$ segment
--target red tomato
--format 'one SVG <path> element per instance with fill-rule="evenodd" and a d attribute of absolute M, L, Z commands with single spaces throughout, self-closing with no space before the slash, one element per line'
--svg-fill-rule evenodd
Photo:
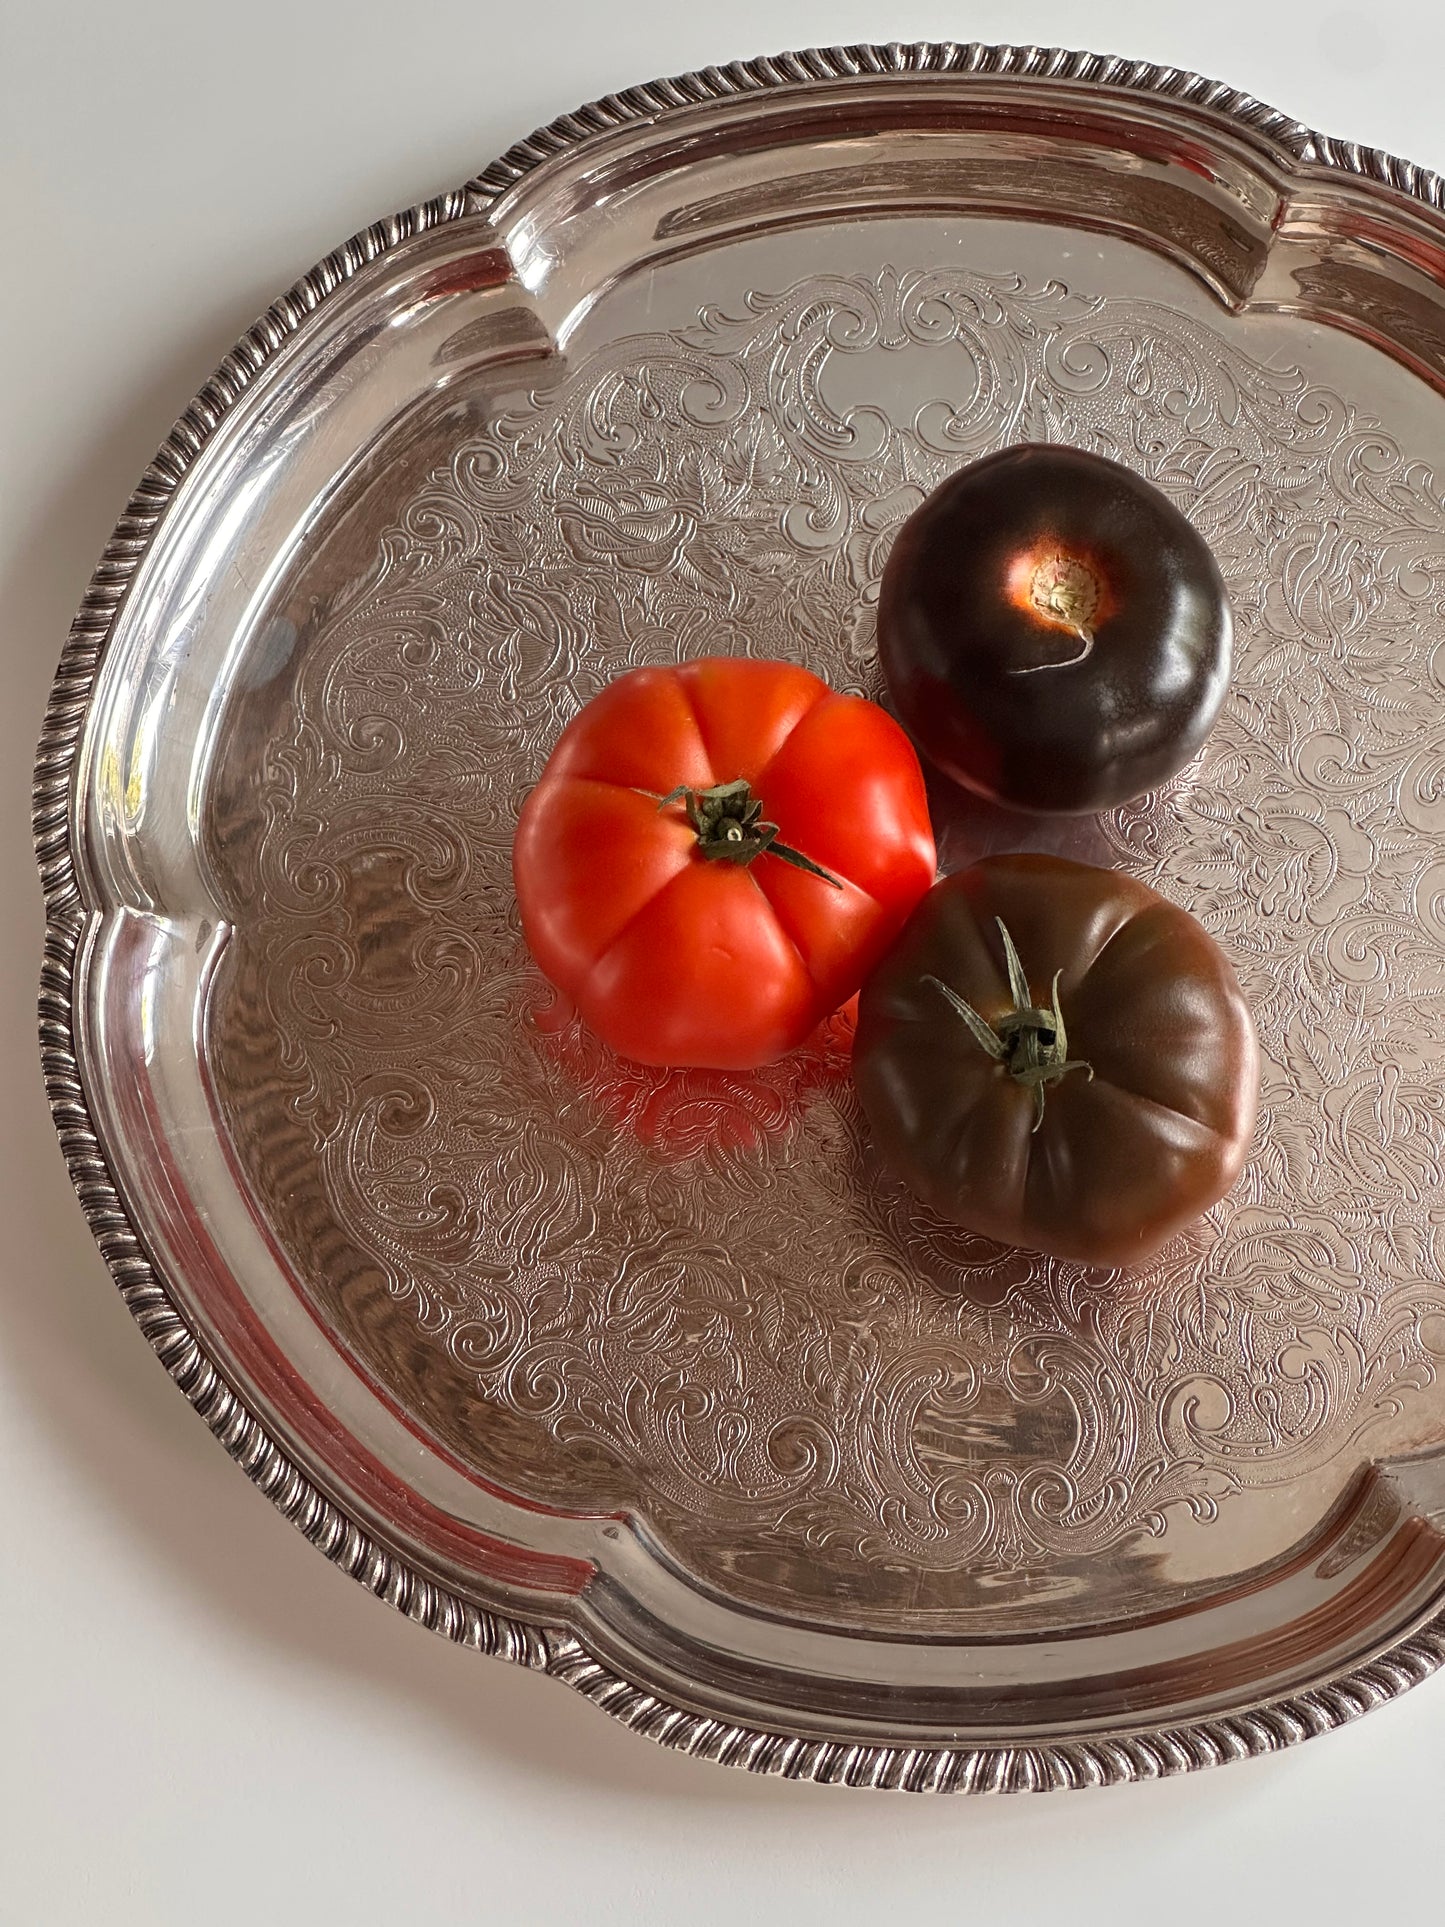
<path fill-rule="evenodd" d="M 584 1020 L 618 1052 L 644 1063 L 751 1069 L 790 1051 L 856 991 L 935 877 L 936 859 L 920 765 L 902 729 L 875 704 L 835 693 L 808 671 L 786 663 L 716 658 L 625 673 L 567 727 L 521 814 L 514 848 L 514 873 L 524 933 L 541 970 L 575 1001 Z"/>

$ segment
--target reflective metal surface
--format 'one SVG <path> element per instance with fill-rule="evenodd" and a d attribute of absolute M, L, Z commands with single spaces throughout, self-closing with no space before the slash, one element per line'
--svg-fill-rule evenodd
<path fill-rule="evenodd" d="M 1439 643 L 1445 611 L 1445 230 L 1438 183 L 1381 157 L 1334 150 L 1270 110 L 1189 77 L 1031 50 L 894 49 L 802 56 L 639 90 L 540 135 L 457 194 L 357 238 L 267 316 L 179 427 L 116 535 L 63 663 L 40 760 L 36 819 L 52 914 L 42 1025 L 57 1121 L 96 1232 L 149 1335 L 230 1448 L 332 1557 L 449 1635 L 559 1673 L 653 1736 L 763 1770 L 881 1784 L 979 1789 L 1132 1778 L 1276 1746 L 1349 1717 L 1439 1664 L 1445 1581 L 1445 1099 L 1445 745 Z M 934 1221 L 875 1165 L 848 1082 L 846 1024 L 757 1077 L 651 1071 L 612 1059 L 539 979 L 519 940 L 509 869 L 515 812 L 566 719 L 624 666 L 712 652 L 785 656 L 873 696 L 876 586 L 893 532 L 929 487 L 970 457 L 1023 438 L 1072 442 L 1132 464 L 1204 531 L 1232 586 L 1239 658 L 1233 692 L 1200 760 L 1168 789 L 1100 819 L 1041 827 L 935 795 L 945 869 L 992 849 L 1045 846 L 1124 866 L 1197 914 L 1230 953 L 1256 1013 L 1266 1063 L 1259 1137 L 1241 1186 L 1145 1272 L 1109 1275 L 999 1249 Z"/>

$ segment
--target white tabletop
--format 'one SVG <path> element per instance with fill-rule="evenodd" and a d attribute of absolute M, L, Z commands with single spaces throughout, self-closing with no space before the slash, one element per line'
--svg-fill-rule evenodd
<path fill-rule="evenodd" d="M 256 0 L 228 8 L 174 0 L 57 0 L 48 8 L 0 5 L 0 178 L 6 227 L 0 434 L 0 633 L 12 694 L 0 710 L 0 865 L 14 916 L 4 936 L 0 1390 L 0 1920 L 21 1925 L 332 1922 L 802 1919 L 856 1924 L 895 1914 L 1020 1924 L 1153 1917 L 1186 1927 L 1231 1911 L 1290 1924 L 1434 1916 L 1432 1869 L 1445 1784 L 1445 1683 L 1435 1681 L 1349 1729 L 1274 1759 L 1111 1793 L 977 1801 L 872 1796 L 764 1781 L 660 1752 L 554 1684 L 455 1650 L 380 1605 L 321 1559 L 227 1460 L 151 1356 L 111 1285 L 69 1188 L 43 1102 L 31 1021 L 41 918 L 26 829 L 30 765 L 45 696 L 70 615 L 129 490 L 180 407 L 275 292 L 368 219 L 456 184 L 530 127 L 590 97 L 652 76 L 789 46 L 867 39 L 964 37 L 1094 46 L 1216 74 L 1314 124 L 1445 169 L 1445 11 L 1433 0 L 1345 8 L 1324 0 L 975 0 L 973 5 L 737 0 L 717 13 L 664 0 L 498 7 L 489 0 Z"/>

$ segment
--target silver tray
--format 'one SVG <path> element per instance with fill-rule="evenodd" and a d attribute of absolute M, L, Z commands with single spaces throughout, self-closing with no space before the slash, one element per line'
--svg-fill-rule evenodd
<path fill-rule="evenodd" d="M 654 1740 L 763 1772 L 914 1789 L 1023 1789 L 1159 1775 L 1274 1748 L 1345 1721 L 1424 1676 L 1445 1658 L 1445 970 L 1445 215 L 1439 178 L 1328 140 L 1243 96 L 1179 72 L 1041 49 L 926 46 L 830 50 L 714 70 L 614 96 L 533 136 L 464 187 L 353 238 L 266 313 L 178 421 L 117 527 L 66 646 L 39 755 L 36 823 L 50 910 L 41 1031 L 55 1119 L 87 1215 L 142 1330 L 223 1445 L 321 1550 L 398 1608 L 460 1642 L 557 1675 Z M 1194 911 L 1231 953 L 1258 1016 L 1267 1066 L 1256 1152 L 1238 1191 L 1146 1272 L 1112 1276 L 997 1249 L 933 1221 L 877 1169 L 850 1095 L 845 1027 L 757 1077 L 651 1072 L 610 1058 L 540 981 L 519 940 L 508 856 L 516 808 L 565 720 L 624 664 L 722 651 L 790 656 L 875 695 L 873 597 L 891 534 L 922 492 L 965 459 L 1019 438 L 1069 440 L 1140 467 L 1197 520 L 1231 581 L 1242 647 L 1231 699 L 1200 761 L 1171 788 L 1103 818 L 1050 831 L 936 799 L 945 868 L 990 848 L 1047 844 L 1127 867 Z"/>

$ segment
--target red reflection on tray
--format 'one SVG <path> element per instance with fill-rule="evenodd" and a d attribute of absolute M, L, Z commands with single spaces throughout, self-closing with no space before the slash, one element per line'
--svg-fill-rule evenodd
<path fill-rule="evenodd" d="M 563 1071 L 601 1116 L 668 1161 L 687 1159 L 707 1149 L 754 1151 L 787 1132 L 814 1098 L 839 1087 L 848 1076 L 857 1011 L 856 996 L 819 1027 L 802 1047 L 772 1064 L 750 1072 L 646 1066 L 618 1056 L 583 1024 L 570 1000 L 550 985 L 540 981 L 528 1018 L 549 1062 Z"/>

